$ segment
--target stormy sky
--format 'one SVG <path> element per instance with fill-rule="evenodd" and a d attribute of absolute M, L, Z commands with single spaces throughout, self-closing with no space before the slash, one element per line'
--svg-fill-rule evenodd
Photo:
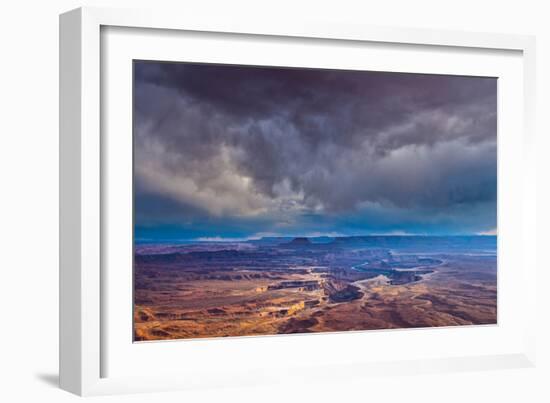
<path fill-rule="evenodd" d="M 467 234 L 490 233 L 496 231 L 496 139 L 497 125 L 496 108 L 497 80 L 492 78 L 376 72 L 170 63 L 135 61 L 134 67 L 134 186 L 135 235 L 137 240 L 186 239 L 233 239 L 268 236 L 391 234 Z"/>

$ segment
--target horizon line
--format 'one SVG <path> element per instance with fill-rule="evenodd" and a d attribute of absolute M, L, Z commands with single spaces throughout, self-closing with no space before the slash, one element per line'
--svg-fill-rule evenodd
<path fill-rule="evenodd" d="M 342 238 L 365 237 L 475 237 L 497 237 L 499 233 L 474 233 L 452 234 L 412 234 L 406 233 L 400 234 L 382 233 L 380 234 L 343 235 L 323 235 L 319 234 L 313 235 L 270 235 L 243 237 L 223 237 L 219 236 L 190 238 L 135 238 L 133 242 L 202 242 L 206 243 L 225 242 L 241 242 L 258 241 L 264 239 L 291 238 L 295 239 L 300 238 L 314 239 L 319 238 L 329 238 L 333 239 Z"/>

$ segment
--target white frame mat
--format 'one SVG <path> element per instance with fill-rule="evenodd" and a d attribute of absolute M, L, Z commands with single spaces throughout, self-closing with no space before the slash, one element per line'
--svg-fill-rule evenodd
<path fill-rule="evenodd" d="M 272 21 L 268 18 L 253 21 L 245 18 L 217 19 L 159 11 L 82 8 L 60 15 L 60 384 L 63 389 L 82 395 L 146 392 L 179 389 L 253 385 L 276 382 L 295 383 L 311 380 L 331 381 L 355 377 L 528 367 L 535 365 L 536 287 L 537 268 L 536 255 L 536 176 L 534 118 L 535 82 L 534 38 L 528 36 L 350 25 L 313 21 Z M 128 179 L 128 165 L 116 169 L 110 162 L 114 155 L 131 154 L 127 141 L 114 140 L 113 132 L 127 132 L 132 123 L 128 121 L 128 82 L 120 68 L 138 56 L 166 59 L 186 57 L 149 51 L 157 40 L 160 49 L 173 48 L 170 41 L 178 41 L 178 33 L 192 32 L 195 37 L 204 34 L 253 36 L 258 41 L 273 39 L 304 41 L 322 40 L 337 48 L 346 44 L 413 45 L 471 51 L 478 54 L 510 51 L 516 54 L 509 71 L 502 65 L 502 75 L 519 78 L 502 81 L 502 94 L 518 94 L 519 109 L 511 104 L 499 105 L 499 113 L 510 117 L 499 121 L 499 325 L 473 329 L 454 328 L 384 332 L 352 332 L 345 334 L 277 336 L 133 344 L 124 318 L 128 305 L 128 270 L 112 271 L 113 255 L 105 243 L 106 237 L 127 246 L 129 238 L 119 234 L 126 228 L 126 223 L 111 225 L 114 200 L 128 201 L 128 191 L 119 197 L 116 188 L 131 189 L 131 185 L 117 186 Z M 322 360 L 315 359 L 318 348 L 333 349 L 344 341 L 348 353 L 361 342 L 382 342 L 385 338 L 392 341 L 410 339 L 412 343 L 427 344 L 438 338 L 442 340 L 432 354 L 400 355 L 399 350 L 387 359 L 369 359 L 359 355 L 340 360 L 333 354 Z M 501 285 L 501 265 L 521 268 L 517 294 L 505 293 L 501 301 L 500 290 L 512 283 L 505 277 Z M 127 36 L 140 31 L 144 51 L 123 44 L 120 39 L 109 40 L 109 50 L 105 50 L 104 32 Z M 296 360 L 277 360 L 278 350 L 302 351 L 309 364 L 302 365 Z M 516 299 L 521 300 L 522 314 L 503 315 L 500 308 L 512 306 Z M 473 347 L 453 350 L 444 346 L 460 339 Z M 136 371 L 137 364 L 150 369 L 155 362 L 161 362 L 165 371 Z M 211 369 L 200 361 L 202 356 L 207 364 L 226 356 L 228 362 Z M 485 347 L 490 337 L 501 338 L 492 350 Z M 113 291 L 123 291 L 122 301 L 114 301 Z M 261 362 L 262 357 L 272 357 L 273 367 Z M 510 235 L 500 239 L 501 225 Z M 478 336 L 480 341 L 477 349 L 473 345 Z M 508 166 L 515 153 L 514 167 Z M 206 60 L 197 53 L 194 60 Z"/>

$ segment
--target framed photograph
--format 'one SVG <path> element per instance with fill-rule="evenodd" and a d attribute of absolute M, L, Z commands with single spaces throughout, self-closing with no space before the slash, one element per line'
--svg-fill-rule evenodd
<path fill-rule="evenodd" d="M 534 365 L 535 233 L 533 138 L 534 38 L 526 36 L 354 26 L 307 21 L 295 26 L 290 22 L 203 19 L 160 12 L 83 8 L 60 16 L 60 382 L 63 389 L 84 395 L 241 385 L 309 379 L 326 381 L 353 376 L 525 367 Z"/>

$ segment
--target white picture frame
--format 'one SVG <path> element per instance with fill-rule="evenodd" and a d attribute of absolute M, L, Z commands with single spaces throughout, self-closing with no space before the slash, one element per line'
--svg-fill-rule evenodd
<path fill-rule="evenodd" d="M 90 395 L 251 384 L 310 379 L 330 379 L 377 374 L 398 374 L 533 366 L 535 362 L 535 323 L 528 313 L 535 312 L 536 283 L 527 279 L 536 277 L 537 267 L 534 236 L 536 232 L 534 138 L 535 43 L 533 37 L 516 35 L 423 30 L 349 25 L 306 20 L 300 22 L 238 19 L 217 20 L 150 10 L 124 10 L 97 8 L 80 8 L 60 16 L 60 384 L 62 388 L 80 395 Z M 199 342 L 149 343 L 138 352 L 130 348 L 132 343 L 124 329 L 116 329 L 108 319 L 113 303 L 106 280 L 115 281 L 106 271 L 108 256 L 104 231 L 109 219 L 105 212 L 110 164 L 106 147 L 122 147 L 101 136 L 111 132 L 104 99 L 112 82 L 101 76 L 106 73 L 103 57 L 111 55 L 101 34 L 111 27 L 125 31 L 122 36 L 132 35 L 131 29 L 157 30 L 171 35 L 152 37 L 148 46 L 178 40 L 177 33 L 193 32 L 194 37 L 216 32 L 218 37 L 241 35 L 258 40 L 302 41 L 306 47 L 311 40 L 329 41 L 335 49 L 348 43 L 411 46 L 436 49 L 465 50 L 481 55 L 492 52 L 514 52 L 510 73 L 522 107 L 508 124 L 517 125 L 519 133 L 506 135 L 499 144 L 505 151 L 499 153 L 499 181 L 509 181 L 499 193 L 499 248 L 516 245 L 514 252 L 499 254 L 499 263 L 519 264 L 523 279 L 515 297 L 522 300 L 523 315 L 521 323 L 511 316 L 508 324 L 482 330 L 446 329 L 430 333 L 416 330 L 402 330 L 397 333 L 369 332 L 352 332 L 348 335 L 295 336 L 244 338 L 230 340 L 204 340 Z M 430 353 L 400 357 L 398 352 L 388 359 L 367 360 L 359 356 L 344 360 L 315 361 L 315 350 L 321 346 L 337 346 L 344 338 L 351 348 L 365 338 L 384 344 L 384 338 L 407 339 L 426 344 L 435 338 L 448 341 L 498 337 L 505 341 L 492 351 L 485 351 L 482 342 L 478 349 L 468 348 L 451 350 L 443 344 Z M 311 360 L 306 374 L 296 362 L 280 363 L 273 370 L 259 362 L 261 356 L 289 348 L 300 351 Z M 153 360 L 152 355 L 162 356 L 168 370 L 157 374 L 131 372 L 134 353 L 141 360 Z M 210 371 L 199 366 L 201 354 L 210 360 L 226 355 L 235 363 Z M 516 158 L 513 177 L 502 161 L 509 162 L 512 149 L 521 151 L 522 158 Z M 112 371 L 106 363 L 116 360 L 132 363 Z M 118 345 L 106 330 L 109 325 L 115 339 L 127 340 L 128 346 Z M 501 224 L 511 235 L 500 239 Z M 505 306 L 514 303 L 509 292 L 504 300 Z M 107 105 L 117 107 L 110 97 Z M 185 364 L 180 364 L 182 356 L 188 358 Z M 117 47 L 115 39 L 108 46 Z M 463 57 L 456 51 L 455 58 Z"/>

